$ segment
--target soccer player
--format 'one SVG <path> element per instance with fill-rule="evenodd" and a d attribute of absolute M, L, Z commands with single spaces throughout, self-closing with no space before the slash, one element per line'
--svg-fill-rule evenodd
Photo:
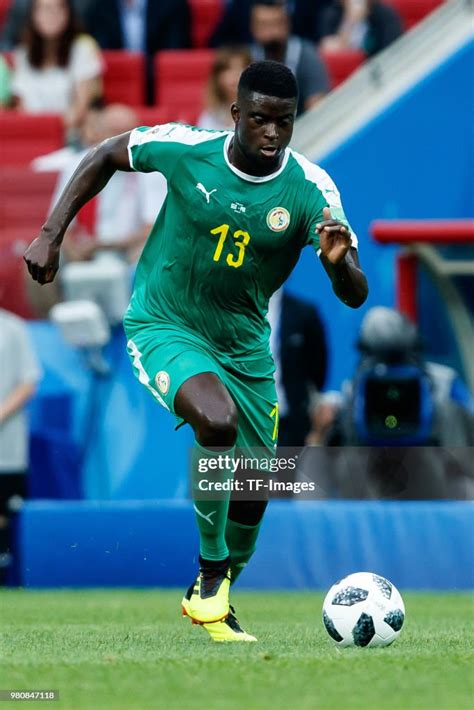
<path fill-rule="evenodd" d="M 67 227 L 80 208 L 106 185 L 115 170 L 160 171 L 168 180 L 168 196 L 149 237 L 137 269 L 134 292 L 124 322 L 130 356 L 137 377 L 159 403 L 193 428 L 196 441 L 191 483 L 200 538 L 200 572 L 182 600 L 183 612 L 203 626 L 215 641 L 255 641 L 239 625 L 229 601 L 230 588 L 253 553 L 267 501 L 231 501 L 229 496 L 205 501 L 197 483 L 202 479 L 198 464 L 216 458 L 216 452 L 232 456 L 236 446 L 273 451 L 276 446 L 278 415 L 266 314 L 270 296 L 288 278 L 306 244 L 316 250 L 338 298 L 355 309 L 365 301 L 368 292 L 366 279 L 359 265 L 356 239 L 344 215 L 338 190 L 325 171 L 288 147 L 293 130 L 298 94 L 295 76 L 282 64 L 264 60 L 250 65 L 241 75 L 236 102 L 230 108 L 236 132 L 202 130 L 176 123 L 140 128 L 105 141 L 85 156 L 38 236 L 26 250 L 25 259 L 31 276 L 40 283 L 52 282 L 58 269 L 60 246 Z"/>

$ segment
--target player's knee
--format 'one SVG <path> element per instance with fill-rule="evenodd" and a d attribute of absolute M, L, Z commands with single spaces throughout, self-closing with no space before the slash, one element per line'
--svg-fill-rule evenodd
<path fill-rule="evenodd" d="M 234 446 L 237 436 L 237 421 L 238 417 L 236 407 L 232 406 L 219 413 L 206 415 L 202 417 L 197 433 L 197 437 L 200 444 L 207 447 L 230 447 Z"/>

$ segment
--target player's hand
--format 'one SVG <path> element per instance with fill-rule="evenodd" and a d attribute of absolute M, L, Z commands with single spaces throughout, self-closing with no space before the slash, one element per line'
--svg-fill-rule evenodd
<path fill-rule="evenodd" d="M 351 239 L 350 232 L 346 226 L 340 222 L 332 219 L 331 213 L 329 208 L 325 207 L 323 210 L 324 221 L 320 223 L 316 226 L 316 230 L 319 235 L 321 252 L 331 264 L 336 265 L 343 261 L 351 245 Z"/>
<path fill-rule="evenodd" d="M 59 258 L 60 250 L 58 246 L 51 244 L 50 240 L 41 235 L 33 241 L 26 250 L 23 258 L 27 264 L 28 270 L 33 279 L 41 284 L 49 283 L 53 281 L 58 270 L 59 266 Z"/>

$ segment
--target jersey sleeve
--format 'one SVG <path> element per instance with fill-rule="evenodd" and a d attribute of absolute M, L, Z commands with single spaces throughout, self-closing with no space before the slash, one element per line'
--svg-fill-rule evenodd
<path fill-rule="evenodd" d="M 350 230 L 352 246 L 357 248 L 358 240 L 344 212 L 339 191 L 331 178 L 325 170 L 305 160 L 304 168 L 306 180 L 305 203 L 305 220 L 306 244 L 312 246 L 319 255 L 319 236 L 316 230 L 316 225 L 324 219 L 323 210 L 326 206 L 330 209 L 332 218 L 341 222 Z"/>
<path fill-rule="evenodd" d="M 151 127 L 138 127 L 131 132 L 128 147 L 130 167 L 139 172 L 161 172 L 169 181 L 180 158 L 189 150 L 200 143 L 222 136 L 223 132 L 201 130 L 201 129 L 177 123 L 170 123 Z"/>

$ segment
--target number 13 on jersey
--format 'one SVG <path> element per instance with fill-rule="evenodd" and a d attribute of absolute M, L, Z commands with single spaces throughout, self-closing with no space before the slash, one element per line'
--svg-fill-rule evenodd
<path fill-rule="evenodd" d="M 245 255 L 245 249 L 250 241 L 250 236 L 248 232 L 239 229 L 233 233 L 234 243 L 238 250 L 238 254 L 236 255 L 229 253 L 226 258 L 226 262 L 230 267 L 239 268 L 243 263 Z M 225 242 L 230 230 L 230 226 L 228 224 L 224 224 L 209 231 L 212 234 L 219 235 L 219 239 L 213 258 L 215 262 L 219 261 L 221 257 Z"/>

